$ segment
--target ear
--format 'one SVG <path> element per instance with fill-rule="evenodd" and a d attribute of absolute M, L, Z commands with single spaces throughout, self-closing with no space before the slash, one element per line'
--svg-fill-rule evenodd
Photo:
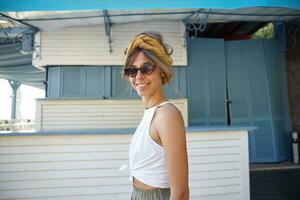
<path fill-rule="evenodd" d="M 160 75 L 162 79 L 166 76 L 165 75 L 163 72 L 160 72 Z"/>

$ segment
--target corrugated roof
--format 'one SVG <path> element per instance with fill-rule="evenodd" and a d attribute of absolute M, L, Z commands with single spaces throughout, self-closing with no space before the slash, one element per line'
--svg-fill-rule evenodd
<path fill-rule="evenodd" d="M 136 10 L 108 10 L 107 15 L 112 25 L 142 21 L 165 20 L 182 20 L 189 18 L 189 23 L 196 23 L 200 16 L 207 16 L 207 23 L 222 23 L 240 21 L 264 22 L 277 21 L 289 21 L 300 17 L 300 10 L 296 9 L 273 7 L 250 7 L 252 8 L 228 9 L 158 9 Z M 10 12 L 2 13 L 20 21 L 34 26 L 42 30 L 53 30 L 66 27 L 74 26 L 91 25 L 104 24 L 104 15 L 103 10 L 94 10 L 92 11 L 52 11 L 42 12 L 38 11 L 28 12 Z"/>
<path fill-rule="evenodd" d="M 32 55 L 30 54 L 25 55 L 19 52 L 20 47 L 20 43 L 7 43 L 5 44 L 0 44 L 0 77 L 8 80 L 12 80 L 35 87 L 43 89 L 45 88 L 44 83 L 46 77 L 45 72 L 37 68 L 32 65 Z"/>

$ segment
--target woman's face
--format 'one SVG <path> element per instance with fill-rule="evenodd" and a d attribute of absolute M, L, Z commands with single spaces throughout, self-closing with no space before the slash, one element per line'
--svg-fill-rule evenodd
<path fill-rule="evenodd" d="M 153 96 L 159 95 L 162 91 L 162 78 L 163 74 L 159 69 L 158 67 L 155 67 L 152 73 L 148 74 L 142 74 L 140 70 L 138 72 L 136 76 L 134 77 L 130 77 L 129 80 L 132 86 L 137 92 L 141 97 L 150 98 Z M 134 60 L 131 67 L 134 67 L 139 68 L 144 66 L 150 63 L 154 66 L 154 65 L 149 58 L 145 56 L 143 52 L 140 52 Z"/>

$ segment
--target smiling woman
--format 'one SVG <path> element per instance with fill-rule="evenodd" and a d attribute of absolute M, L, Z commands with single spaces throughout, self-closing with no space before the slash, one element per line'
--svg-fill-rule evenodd
<path fill-rule="evenodd" d="M 163 85 L 170 82 L 173 75 L 172 70 L 171 48 L 164 44 L 162 37 L 159 33 L 153 32 L 145 32 L 136 36 L 131 42 L 126 51 L 126 61 L 123 70 L 123 77 L 127 78 L 132 86 L 142 98 L 145 110 L 143 118 L 137 128 L 131 140 L 129 151 L 129 159 L 130 179 L 133 184 L 132 200 L 165 200 L 169 199 L 174 200 L 185 200 L 189 198 L 188 179 L 188 166 L 186 140 L 186 136 L 183 119 L 181 114 L 177 107 L 166 99 L 163 90 Z"/>

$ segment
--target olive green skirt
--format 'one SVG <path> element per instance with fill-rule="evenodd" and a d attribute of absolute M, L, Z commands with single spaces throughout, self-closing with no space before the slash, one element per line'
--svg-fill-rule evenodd
<path fill-rule="evenodd" d="M 169 200 L 170 196 L 170 189 L 168 188 L 162 188 L 147 190 L 137 188 L 133 186 L 133 194 L 132 192 L 131 200 Z"/>

